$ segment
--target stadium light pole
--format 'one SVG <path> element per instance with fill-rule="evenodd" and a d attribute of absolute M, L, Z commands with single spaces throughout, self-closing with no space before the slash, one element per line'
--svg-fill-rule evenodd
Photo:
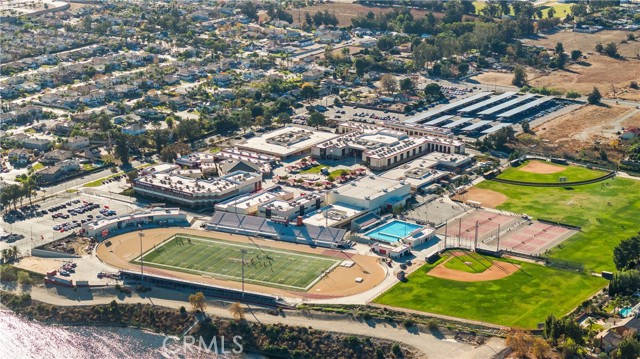
<path fill-rule="evenodd" d="M 241 260 L 242 278 L 242 300 L 244 300 L 244 287 L 245 277 L 244 273 L 245 261 L 245 256 L 246 250 L 244 249 L 240 249 L 242 258 Z"/>
<path fill-rule="evenodd" d="M 144 282 L 144 278 L 143 263 L 143 257 L 142 240 L 143 236 L 144 238 L 144 234 L 141 230 L 137 233 L 139 234 L 140 246 L 140 259 L 141 277 L 141 286 Z"/>

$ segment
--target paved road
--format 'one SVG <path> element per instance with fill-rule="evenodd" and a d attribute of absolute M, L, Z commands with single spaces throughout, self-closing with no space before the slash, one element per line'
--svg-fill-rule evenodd
<path fill-rule="evenodd" d="M 325 331 L 374 337 L 402 343 L 411 346 L 423 353 L 431 359 L 472 359 L 489 358 L 506 347 L 503 339 L 495 338 L 490 338 L 485 345 L 475 347 L 464 343 L 460 343 L 436 331 L 430 333 L 417 330 L 407 330 L 403 326 L 384 322 L 364 321 L 356 320 L 342 316 L 319 314 L 307 314 L 297 311 L 285 311 L 283 316 L 274 316 L 259 310 L 252 311 L 247 307 L 246 312 L 246 319 L 251 322 L 260 322 L 266 324 L 281 324 L 303 326 Z M 108 304 L 114 299 L 120 303 L 144 303 L 173 308 L 178 308 L 186 304 L 188 294 L 179 292 L 155 288 L 152 292 L 153 298 L 146 296 L 142 299 L 135 291 L 131 297 L 118 296 L 113 289 L 89 290 L 80 288 L 76 291 L 64 288 L 33 288 L 31 294 L 33 299 L 52 304 L 66 306 L 102 304 Z M 208 302 L 207 313 L 213 316 L 228 318 L 232 317 L 227 309 L 219 306 L 218 302 Z"/>

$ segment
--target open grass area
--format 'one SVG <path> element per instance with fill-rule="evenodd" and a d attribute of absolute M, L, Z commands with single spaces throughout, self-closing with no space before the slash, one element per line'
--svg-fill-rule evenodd
<path fill-rule="evenodd" d="M 543 18 L 548 18 L 548 13 L 550 8 L 553 8 L 555 13 L 553 17 L 562 19 L 571 14 L 571 6 L 575 4 L 567 3 L 548 3 L 541 6 L 542 10 Z"/>
<path fill-rule="evenodd" d="M 323 168 L 328 168 L 328 166 L 322 165 L 317 165 L 301 171 L 298 173 L 303 174 L 317 174 L 321 172 Z"/>
<path fill-rule="evenodd" d="M 447 268 L 460 271 L 472 273 L 481 273 L 488 269 L 492 264 L 491 259 L 480 255 L 474 254 L 464 254 L 466 255 L 451 256 L 451 259 L 443 265 Z"/>
<path fill-rule="evenodd" d="M 32 169 L 33 171 L 37 171 L 43 169 L 45 167 L 44 164 L 38 162 L 38 163 L 33 164 Z"/>
<path fill-rule="evenodd" d="M 522 266 L 520 270 L 505 278 L 493 281 L 471 282 L 454 281 L 429 276 L 425 274 L 444 260 L 446 256 L 434 264 L 426 264 L 421 268 L 408 276 L 408 281 L 398 283 L 375 300 L 376 303 L 393 306 L 487 322 L 502 325 L 532 329 L 550 314 L 561 316 L 566 314 L 605 285 L 607 281 L 598 277 L 546 267 L 526 262 L 515 262 Z"/>
<path fill-rule="evenodd" d="M 529 187 L 503 184 L 491 181 L 485 181 L 479 184 L 477 188 L 493 190 L 504 194 L 510 198 L 497 208 L 517 213 L 525 213 L 533 217 L 556 221 L 581 227 L 582 230 L 557 247 L 551 250 L 550 257 L 583 263 L 587 269 L 598 271 L 615 269 L 613 261 L 613 249 L 621 240 L 635 235 L 640 229 L 638 218 L 640 211 L 640 181 L 618 178 L 593 184 L 564 188 Z"/>
<path fill-rule="evenodd" d="M 605 175 L 607 173 L 605 172 L 597 170 L 593 170 L 578 166 L 569 166 L 553 165 L 564 169 L 559 172 L 550 174 L 534 173 L 520 170 L 529 163 L 527 162 L 515 167 L 508 168 L 501 173 L 498 178 L 511 180 L 531 182 L 548 183 L 556 183 L 560 177 L 566 177 L 568 182 L 573 182 L 592 179 Z M 544 163 L 547 165 L 551 165 L 550 163 Z"/>
<path fill-rule="evenodd" d="M 311 254 L 257 246 L 194 236 L 176 235 L 160 245 L 144 254 L 144 265 L 195 274 L 236 281 L 241 281 L 242 275 L 242 257 L 241 250 L 245 250 L 245 281 L 249 283 L 300 291 L 307 290 L 319 276 L 341 261 L 335 258 L 325 257 Z M 138 259 L 133 263 L 139 263 Z"/>

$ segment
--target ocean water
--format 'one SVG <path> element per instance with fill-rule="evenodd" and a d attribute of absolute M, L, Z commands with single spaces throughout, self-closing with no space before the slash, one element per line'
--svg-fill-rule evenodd
<path fill-rule="evenodd" d="M 184 345 L 173 340 L 167 340 L 167 345 L 163 347 L 164 336 L 132 328 L 77 326 L 54 326 L 24 319 L 7 310 L 0 310 L 0 358 L 15 359 L 45 358 L 52 359 L 84 359 L 88 358 L 111 359 L 133 359 L 214 358 L 263 359 L 267 357 L 246 353 L 238 354 L 217 354 L 200 350 L 196 346 Z M 235 347 L 226 346 L 225 350 L 228 352 Z"/>

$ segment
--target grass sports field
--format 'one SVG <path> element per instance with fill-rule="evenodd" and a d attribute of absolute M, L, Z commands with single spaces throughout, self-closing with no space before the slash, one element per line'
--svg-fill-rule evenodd
<path fill-rule="evenodd" d="M 491 262 L 487 260 L 482 256 L 474 255 L 475 256 L 467 255 L 457 255 L 459 256 L 454 256 L 451 260 L 444 264 L 445 267 L 451 269 L 471 273 L 481 273 L 485 271 L 490 265 L 491 267 Z"/>
<path fill-rule="evenodd" d="M 615 269 L 613 262 L 613 249 L 621 240 L 635 235 L 640 228 L 637 218 L 640 211 L 640 181 L 620 178 L 615 178 L 600 183 L 564 188 L 529 187 L 504 184 L 491 181 L 483 181 L 476 187 L 500 192 L 508 196 L 508 200 L 497 207 L 516 213 L 525 213 L 533 217 L 556 221 L 582 227 L 581 231 L 551 251 L 550 257 L 583 263 L 587 269 L 598 271 Z"/>
<path fill-rule="evenodd" d="M 231 242 L 194 236 L 176 235 L 143 254 L 144 265 L 236 281 L 241 281 L 242 275 L 242 259 L 241 250 L 246 250 L 245 257 L 245 282 L 299 291 L 307 290 L 323 273 L 339 263 L 338 259 L 310 254 L 266 247 L 258 247 L 254 245 Z M 132 263 L 139 263 L 138 258 Z"/>
<path fill-rule="evenodd" d="M 471 282 L 454 281 L 430 276 L 425 274 L 446 259 L 446 255 L 434 264 L 426 264 L 420 269 L 409 275 L 406 283 L 398 283 L 374 301 L 381 304 L 470 319 L 507 326 L 512 326 L 530 329 L 534 328 L 550 314 L 558 316 L 564 315 L 577 306 L 586 298 L 604 286 L 606 280 L 597 277 L 566 271 L 525 262 L 517 262 L 522 268 L 506 278 L 491 281 Z"/>
<path fill-rule="evenodd" d="M 542 162 L 536 161 L 522 163 L 520 166 L 508 168 L 501 173 L 498 178 L 510 180 L 530 182 L 552 183 L 556 183 L 560 177 L 566 177 L 568 182 L 573 182 L 592 179 L 605 175 L 606 173 L 601 171 L 588 169 L 583 167 L 575 166 L 565 166 L 557 165 L 545 162 L 543 165 L 547 167 L 557 167 L 559 172 L 553 173 L 541 173 L 529 172 L 522 170 L 525 167 L 532 163 L 539 164 Z"/>

